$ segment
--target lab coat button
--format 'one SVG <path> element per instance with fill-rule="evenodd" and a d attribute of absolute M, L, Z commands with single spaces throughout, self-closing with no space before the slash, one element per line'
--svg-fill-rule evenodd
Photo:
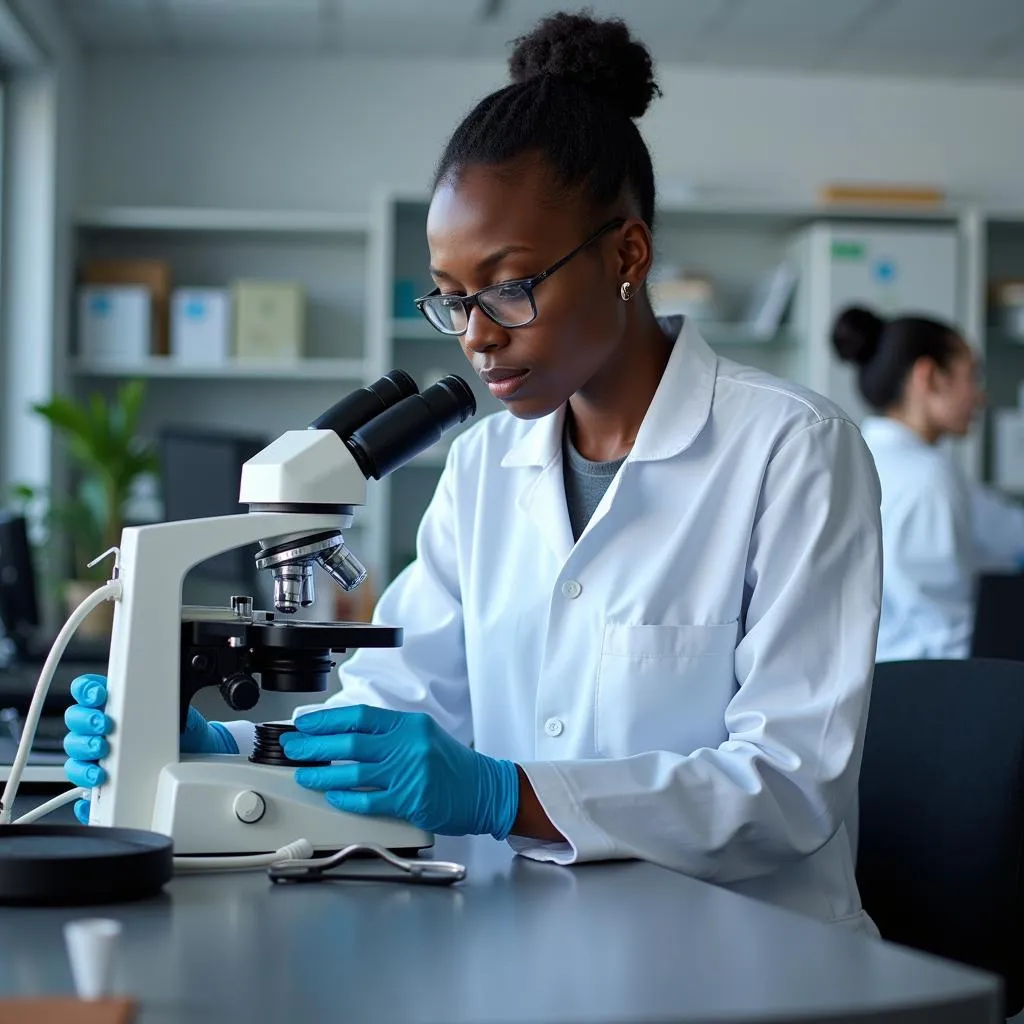
<path fill-rule="evenodd" d="M 571 600 L 579 597 L 582 591 L 582 586 L 577 580 L 568 580 L 562 584 L 561 590 L 564 597 Z"/>
<path fill-rule="evenodd" d="M 564 727 L 563 722 L 557 718 L 551 718 L 546 721 L 544 728 L 548 736 L 553 737 L 557 737 L 562 734 Z"/>

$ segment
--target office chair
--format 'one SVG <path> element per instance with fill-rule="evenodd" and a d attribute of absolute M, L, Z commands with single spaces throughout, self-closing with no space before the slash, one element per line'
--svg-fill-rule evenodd
<path fill-rule="evenodd" d="M 1015 1015 L 1024 1004 L 1024 663 L 990 660 L 888 662 L 877 665 L 867 725 L 860 785 L 860 825 L 856 876 L 864 905 L 884 939 L 990 971 L 1004 979 L 1005 1016 Z"/>
<path fill-rule="evenodd" d="M 1021 620 L 1024 609 L 1024 573 L 993 574 L 982 574 L 979 578 L 971 653 L 972 658 L 994 658 L 1024 661 L 1024 631 Z"/>

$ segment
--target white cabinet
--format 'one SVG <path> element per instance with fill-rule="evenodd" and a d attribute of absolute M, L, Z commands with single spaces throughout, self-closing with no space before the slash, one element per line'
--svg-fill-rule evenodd
<path fill-rule="evenodd" d="M 799 233 L 792 250 L 799 269 L 796 330 L 809 341 L 808 384 L 814 390 L 832 399 L 858 423 L 870 412 L 860 396 L 857 381 L 858 368 L 842 362 L 831 347 L 831 327 L 838 313 L 852 305 L 864 305 L 883 317 L 916 313 L 956 325 L 963 320 L 958 298 L 959 276 L 959 237 L 954 226 L 891 226 L 868 222 L 818 223 Z"/>

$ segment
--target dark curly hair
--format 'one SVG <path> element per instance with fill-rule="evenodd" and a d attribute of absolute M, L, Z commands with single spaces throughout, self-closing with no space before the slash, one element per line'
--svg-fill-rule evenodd
<path fill-rule="evenodd" d="M 857 365 L 859 389 L 866 402 L 876 411 L 886 411 L 899 404 L 914 366 L 919 358 L 929 358 L 943 370 L 948 370 L 956 357 L 964 349 L 964 341 L 952 325 L 922 316 L 903 316 L 887 321 L 865 307 L 853 306 L 842 311 L 834 322 L 832 330 L 833 347 L 842 360 Z"/>
<path fill-rule="evenodd" d="M 612 204 L 625 189 L 632 194 L 646 223 L 653 228 L 655 199 L 654 176 L 650 154 L 633 120 L 641 117 L 660 90 L 654 79 L 651 57 L 645 46 L 632 38 L 626 25 L 619 19 L 597 21 L 587 14 L 559 13 L 542 20 L 530 34 L 517 40 L 509 63 L 513 84 L 482 99 L 458 126 L 447 145 L 435 175 L 434 187 L 472 164 L 502 164 L 529 152 L 539 152 L 554 171 L 558 185 L 565 190 L 582 189 L 597 209 Z"/>

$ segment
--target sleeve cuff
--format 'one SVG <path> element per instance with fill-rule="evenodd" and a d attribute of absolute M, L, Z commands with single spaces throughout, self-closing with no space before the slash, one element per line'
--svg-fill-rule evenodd
<path fill-rule="evenodd" d="M 255 732 L 255 723 L 240 720 L 218 723 L 233 739 L 240 755 L 247 757 L 251 755 L 254 746 Z"/>
<path fill-rule="evenodd" d="M 528 778 L 541 805 L 548 817 L 567 841 L 559 843 L 512 835 L 506 840 L 517 854 L 531 859 L 566 865 L 581 862 L 625 857 L 624 853 L 617 851 L 613 841 L 585 815 L 575 798 L 568 780 L 554 762 L 536 762 L 520 766 Z"/>

